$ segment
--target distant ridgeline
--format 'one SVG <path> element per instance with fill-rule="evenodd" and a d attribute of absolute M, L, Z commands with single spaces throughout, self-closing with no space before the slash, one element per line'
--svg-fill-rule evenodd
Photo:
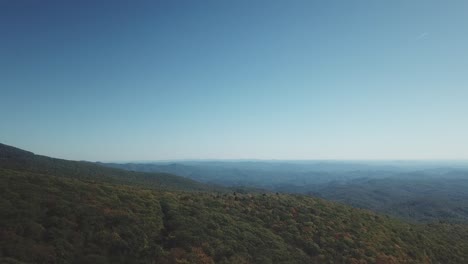
<path fill-rule="evenodd" d="M 0 263 L 237 263 L 468 263 L 468 229 L 466 225 L 446 224 L 411 224 L 367 211 L 308 196 L 266 193 L 243 193 L 227 192 L 180 177 L 167 174 L 147 173 L 137 173 L 103 167 L 92 163 L 61 160 L 40 156 L 5 145 L 0 145 Z"/>
<path fill-rule="evenodd" d="M 228 186 L 248 186 L 265 189 L 275 192 L 307 194 L 383 213 L 406 220 L 427 223 L 441 221 L 455 223 L 468 223 L 468 168 L 466 163 L 430 162 L 371 162 L 367 163 L 363 162 L 283 161 L 186 161 L 174 163 L 131 163 L 123 164 L 111 163 L 103 165 L 111 167 L 135 171 L 150 172 L 163 172 L 186 177 L 202 182 Z"/>

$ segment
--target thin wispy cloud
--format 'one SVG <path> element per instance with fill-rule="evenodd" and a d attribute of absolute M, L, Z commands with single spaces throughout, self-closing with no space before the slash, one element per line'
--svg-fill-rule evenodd
<path fill-rule="evenodd" d="M 419 34 L 416 38 L 416 40 L 421 40 L 427 38 L 429 34 L 428 32 L 423 32 Z"/>

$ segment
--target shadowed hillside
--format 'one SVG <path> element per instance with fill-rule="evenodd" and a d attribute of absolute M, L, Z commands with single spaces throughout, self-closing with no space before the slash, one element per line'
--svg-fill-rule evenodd
<path fill-rule="evenodd" d="M 72 161 L 42 156 L 7 145 L 0 144 L 0 167 L 5 169 L 16 170 L 38 174 L 50 175 L 94 181 L 104 181 L 114 183 L 119 183 L 141 185 L 146 187 L 170 189 L 191 190 L 195 191 L 208 190 L 212 190 L 219 187 L 205 185 L 186 178 L 165 173 L 147 173 L 127 171 L 105 167 L 92 162 L 78 161 Z"/>

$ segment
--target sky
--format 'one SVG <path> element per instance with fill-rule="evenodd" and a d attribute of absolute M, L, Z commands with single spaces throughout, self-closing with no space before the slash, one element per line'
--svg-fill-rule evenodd
<path fill-rule="evenodd" d="M 94 1 L 0 0 L 0 142 L 49 156 L 75 160 L 110 161 L 198 159 L 468 159 L 468 1 L 399 0 L 313 1 L 258 1 L 254 0 L 218 1 Z"/>

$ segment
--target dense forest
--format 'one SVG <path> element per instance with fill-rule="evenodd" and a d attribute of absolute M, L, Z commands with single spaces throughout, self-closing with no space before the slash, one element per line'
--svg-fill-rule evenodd
<path fill-rule="evenodd" d="M 32 153 L 23 153 L 16 149 L 1 146 L 0 188 L 1 196 L 0 262 L 5 263 L 466 263 L 468 259 L 468 228 L 464 225 L 442 223 L 432 224 L 411 224 L 386 216 L 309 196 L 272 193 L 229 192 L 225 189 L 216 189 L 212 186 L 180 184 L 180 177 L 163 174 L 151 174 L 154 179 L 147 182 L 158 182 L 161 176 L 167 189 L 156 183 L 143 186 L 139 176 L 130 178 L 130 182 L 136 179 L 134 184 L 116 179 L 112 173 L 130 173 L 103 169 L 97 175 L 74 177 L 63 168 L 64 177 L 57 173 L 52 174 L 44 165 L 40 170 L 27 166 L 23 169 L 20 165 L 25 160 L 24 155 L 31 157 Z M 50 159 L 62 164 L 65 168 L 71 166 L 81 173 L 88 170 L 91 165 L 86 163 Z M 168 183 L 173 179 L 177 184 Z"/>

